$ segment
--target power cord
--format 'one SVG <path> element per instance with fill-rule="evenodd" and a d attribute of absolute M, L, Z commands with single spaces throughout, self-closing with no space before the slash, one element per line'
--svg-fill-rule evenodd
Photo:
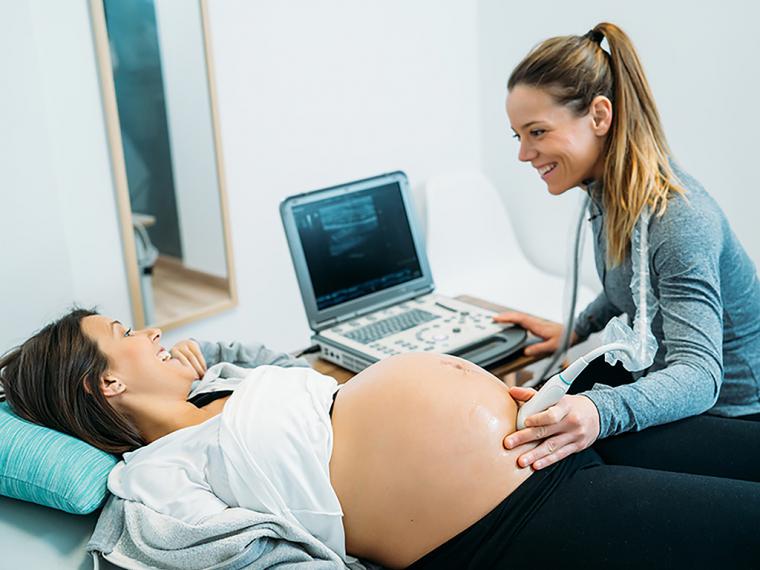
<path fill-rule="evenodd" d="M 316 353 L 320 351 L 320 347 L 317 343 L 313 345 L 308 347 L 302 350 L 294 355 L 296 358 L 301 357 L 307 354 L 309 354 Z"/>
<path fill-rule="evenodd" d="M 590 198 L 586 194 L 577 224 L 575 234 L 575 241 L 573 253 L 573 271 L 571 276 L 572 284 L 572 292 L 570 301 L 569 314 L 561 339 L 560 344 L 549 362 L 545 367 L 542 373 L 538 376 L 539 380 L 537 384 L 543 384 L 549 377 L 550 372 L 560 359 L 567 352 L 575 318 L 575 310 L 577 299 L 581 251 L 581 236 L 585 215 L 589 208 Z"/>

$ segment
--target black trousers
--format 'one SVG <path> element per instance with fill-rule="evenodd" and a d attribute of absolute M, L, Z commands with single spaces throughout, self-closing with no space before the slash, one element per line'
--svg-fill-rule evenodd
<path fill-rule="evenodd" d="M 550 564 L 558 568 L 610 569 L 697 568 L 760 569 L 760 414 L 732 419 L 703 415 L 598 441 L 592 448 L 534 474 L 488 515 L 414 564 L 414 568 L 535 569 Z M 576 381 L 571 392 L 582 392 L 595 382 L 618 386 L 633 379 L 622 367 L 612 368 L 602 361 L 592 363 Z"/>
<path fill-rule="evenodd" d="M 574 568 L 591 569 L 760 569 L 760 484 L 734 479 L 605 464 L 593 449 L 587 449 L 533 475 L 486 516 L 415 563 L 413 570 L 509 569 Z"/>
<path fill-rule="evenodd" d="M 696 474 L 760 482 L 760 413 L 736 418 L 725 418 L 703 414 L 667 424 L 648 428 L 640 432 L 626 433 L 597 441 L 593 447 L 607 464 L 622 465 L 667 471 Z M 578 393 L 589 389 L 596 382 L 617 386 L 632 382 L 632 376 L 619 364 L 612 368 L 601 357 L 594 360 L 575 381 L 569 393 Z"/>
<path fill-rule="evenodd" d="M 604 464 L 583 469 L 562 483 L 515 537 L 508 552 L 472 568 L 541 568 L 544 563 L 560 568 L 609 569 L 679 569 L 760 568 L 760 541 L 758 535 L 760 520 L 760 484 L 743 480 Z M 494 548 L 485 543 L 485 555 Z"/>

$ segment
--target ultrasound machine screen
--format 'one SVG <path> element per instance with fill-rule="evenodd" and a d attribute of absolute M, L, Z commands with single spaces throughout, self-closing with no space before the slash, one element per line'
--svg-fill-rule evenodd
<path fill-rule="evenodd" d="M 398 182 L 295 207 L 293 214 L 317 303 L 317 308 L 321 310 L 405 283 L 420 277 L 422 273 Z"/>

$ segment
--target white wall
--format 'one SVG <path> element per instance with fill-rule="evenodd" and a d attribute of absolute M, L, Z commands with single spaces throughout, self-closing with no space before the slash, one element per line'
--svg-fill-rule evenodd
<path fill-rule="evenodd" d="M 757 213 L 760 209 L 760 185 L 753 169 L 760 146 L 756 133 L 760 131 L 760 116 L 757 111 L 757 95 L 760 90 L 760 67 L 756 61 L 760 50 L 760 34 L 756 33 L 760 12 L 759 4 L 745 0 L 702 3 L 683 0 L 672 2 L 642 0 L 634 4 L 604 0 L 585 0 L 580 3 L 554 0 L 538 3 L 520 3 L 497 0 L 480 0 L 478 18 L 481 73 L 482 144 L 485 170 L 498 185 L 525 252 L 540 267 L 557 273 L 565 270 L 567 213 L 574 196 L 551 197 L 531 166 L 517 162 L 518 145 L 512 138 L 504 108 L 507 77 L 533 45 L 553 35 L 583 34 L 600 21 L 610 21 L 622 27 L 633 39 L 652 87 L 674 156 L 686 170 L 702 182 L 724 209 L 734 229 L 756 264 L 760 266 L 760 234 L 757 230 Z"/>
<path fill-rule="evenodd" d="M 752 25 L 759 13 L 752 3 L 730 0 L 710 10 L 692 3 L 664 4 L 646 0 L 634 8 L 592 0 L 570 6 L 556 1 L 538 8 L 497 1 L 321 1 L 245 2 L 241 0 L 210 0 L 210 14 L 240 305 L 235 309 L 168 334 L 167 344 L 182 337 L 263 339 L 276 348 L 291 349 L 307 343 L 308 331 L 276 207 L 290 194 L 398 168 L 405 169 L 414 185 L 444 169 L 482 166 L 499 185 L 526 253 L 545 269 L 564 271 L 567 215 L 572 197 L 550 198 L 531 169 L 518 163 L 503 107 L 506 77 L 530 46 L 555 33 L 582 33 L 602 18 L 617 22 L 632 35 L 650 78 L 675 155 L 717 197 L 756 263 L 760 260 L 760 236 L 752 228 L 759 204 L 752 170 L 759 119 L 754 110 L 754 95 L 758 90 L 758 67 L 752 59 L 760 50 Z M 10 347 L 74 301 L 100 305 L 105 312 L 129 321 L 129 309 L 86 0 L 0 2 L 0 63 L 8 89 L 0 89 L 0 350 Z"/>
<path fill-rule="evenodd" d="M 327 0 L 320 1 L 248 2 L 242 1 L 210 1 L 210 14 L 232 230 L 232 237 L 240 301 L 239 309 L 169 333 L 170 340 L 185 336 L 264 339 L 272 346 L 289 349 L 308 344 L 308 329 L 278 213 L 279 202 L 288 195 L 396 169 L 405 169 L 413 185 L 445 167 L 480 167 L 480 158 L 476 4 L 435 0 L 409 2 L 397 0 L 358 2 Z"/>
<path fill-rule="evenodd" d="M 109 314 L 130 315 L 114 201 L 87 5 L 84 0 L 53 1 L 33 0 L 26 2 L 0 2 L 0 69 L 4 70 L 0 99 L 0 353 L 13 346 L 75 302 L 87 306 L 96 305 Z"/>
<path fill-rule="evenodd" d="M 276 348 L 291 349 L 308 343 L 308 330 L 279 218 L 278 203 L 287 195 L 395 169 L 405 169 L 414 185 L 443 168 L 480 167 L 476 13 L 474 4 L 447 2 L 311 2 L 305 0 L 273 3 L 209 2 L 224 153 L 240 304 L 239 308 L 169 333 L 166 344 L 183 337 L 263 339 Z M 104 312 L 128 321 L 130 314 L 86 0 L 34 0 L 28 4 L 8 2 L 1 5 L 3 69 L 8 69 L 7 81 L 19 90 L 2 90 L 2 167 L 1 171 L 3 277 L 0 284 L 3 320 L 0 324 L 0 347 L 9 348 L 74 302 L 99 305 Z"/>

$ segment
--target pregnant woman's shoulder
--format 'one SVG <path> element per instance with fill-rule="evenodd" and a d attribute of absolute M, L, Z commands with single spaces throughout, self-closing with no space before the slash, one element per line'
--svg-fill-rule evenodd
<path fill-rule="evenodd" d="M 144 447 L 124 455 L 124 460 L 118 463 L 108 476 L 108 490 L 120 498 L 141 503 L 156 511 L 184 521 L 190 524 L 198 524 L 206 518 L 224 510 L 228 506 L 210 491 L 204 473 L 209 448 L 216 440 L 216 422 L 210 421 L 173 432 Z"/>

